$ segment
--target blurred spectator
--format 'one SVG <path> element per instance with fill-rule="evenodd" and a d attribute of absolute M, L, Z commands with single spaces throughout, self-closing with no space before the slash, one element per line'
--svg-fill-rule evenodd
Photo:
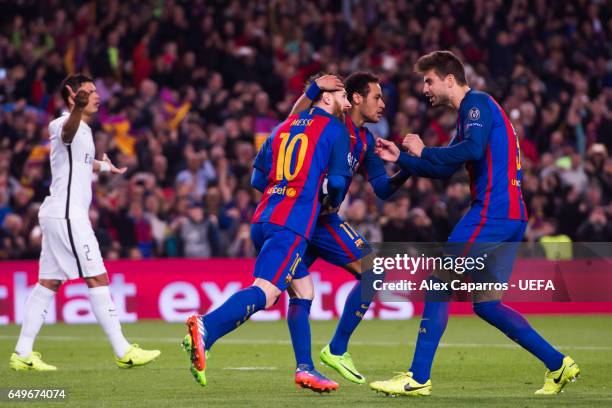
<path fill-rule="evenodd" d="M 108 230 L 105 228 L 99 225 L 99 212 L 94 208 L 90 208 L 89 213 L 89 218 L 97 241 L 99 245 L 102 256 L 106 259 L 115 259 L 119 258 L 119 244 L 113 240 Z"/>
<path fill-rule="evenodd" d="M 402 242 L 411 241 L 409 234 L 410 234 L 408 217 L 409 219 L 410 199 L 408 196 L 401 196 L 390 202 L 385 203 L 384 212 L 387 216 L 387 218 L 384 222 L 381 219 L 383 239 L 384 242 Z"/>
<path fill-rule="evenodd" d="M 410 225 L 408 230 L 413 232 L 410 241 L 417 242 L 433 242 L 435 237 L 435 232 L 431 220 L 424 210 L 418 207 L 410 210 Z"/>
<path fill-rule="evenodd" d="M 587 185 L 588 179 L 582 165 L 582 159 L 580 155 L 575 152 L 569 159 L 565 157 L 559 160 L 560 167 L 565 169 L 561 173 L 561 180 L 564 186 L 575 190 L 579 193 L 584 193 Z M 567 161 L 568 168 L 565 168 L 565 163 Z"/>
<path fill-rule="evenodd" d="M 198 203 L 192 203 L 189 207 L 186 217 L 182 217 L 176 220 L 174 224 L 174 228 L 178 229 L 183 249 L 182 254 L 187 257 L 200 258 L 208 258 L 216 255 L 219 250 L 218 221 L 215 215 L 205 217 L 204 209 Z"/>
<path fill-rule="evenodd" d="M 201 200 L 205 193 L 209 182 L 215 179 L 216 176 L 214 168 L 207 158 L 205 153 L 201 154 L 194 152 L 188 147 L 185 152 L 187 168 L 179 173 L 176 178 L 176 184 L 179 185 L 183 184 L 187 186 L 190 192 L 190 195 L 193 200 Z"/>
<path fill-rule="evenodd" d="M 0 231 L 0 258 L 5 259 L 16 259 L 21 258 L 26 251 L 26 239 L 21 235 L 23 224 L 20 216 L 15 214 L 7 214 L 4 218 Z"/>
<path fill-rule="evenodd" d="M 168 230 L 167 222 L 163 220 L 164 216 L 162 208 L 162 198 L 154 194 L 150 194 L 146 196 L 144 204 L 145 208 L 144 216 L 151 228 L 151 234 L 154 241 L 154 245 L 153 252 L 159 256 L 164 255 L 164 246 Z"/>
<path fill-rule="evenodd" d="M 607 242 L 612 241 L 612 221 L 608 220 L 605 212 L 602 207 L 595 207 L 587 219 L 578 227 L 577 236 L 579 241 L 588 242 Z"/>
<path fill-rule="evenodd" d="M 150 258 L 153 254 L 153 241 L 152 228 L 148 218 L 143 211 L 143 205 L 140 199 L 131 203 L 129 213 L 130 221 L 133 225 L 136 242 L 136 245 L 140 253 L 140 257 L 145 258 Z"/>
<path fill-rule="evenodd" d="M 227 256 L 234 258 L 253 257 L 257 255 L 253 244 L 250 238 L 250 227 L 251 227 L 249 223 L 242 223 L 238 228 L 235 240 L 231 243 L 227 251 Z"/>
<path fill-rule="evenodd" d="M 346 219 L 351 225 L 354 228 L 369 242 L 382 242 L 382 231 L 380 225 L 376 220 L 372 220 L 368 215 L 367 210 L 367 205 L 363 199 L 355 199 L 350 205 L 346 214 Z"/>

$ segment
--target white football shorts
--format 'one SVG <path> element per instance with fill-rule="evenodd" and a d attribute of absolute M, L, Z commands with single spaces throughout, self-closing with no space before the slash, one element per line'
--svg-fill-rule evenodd
<path fill-rule="evenodd" d="M 81 277 L 86 278 L 106 273 L 98 243 L 89 219 L 75 219 L 69 220 L 43 217 L 38 219 L 42 230 L 42 248 L 39 263 L 39 279 L 46 279 L 69 280 Z"/>

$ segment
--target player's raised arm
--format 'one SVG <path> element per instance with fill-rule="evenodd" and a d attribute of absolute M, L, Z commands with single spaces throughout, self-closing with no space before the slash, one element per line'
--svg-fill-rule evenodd
<path fill-rule="evenodd" d="M 62 129 L 61 136 L 63 143 L 68 144 L 72 143 L 81 122 L 85 107 L 88 105 L 90 96 L 92 92 L 87 91 L 82 89 L 75 93 L 73 89 L 68 85 L 65 85 L 69 95 L 68 97 L 69 103 L 72 107 L 69 117 L 63 124 Z"/>
<path fill-rule="evenodd" d="M 293 115 L 303 111 L 311 107 L 312 101 L 316 99 L 320 92 L 325 91 L 338 91 L 344 88 L 343 82 L 335 75 L 324 75 L 312 81 L 306 91 L 301 95 L 293 106 L 289 115 Z"/>

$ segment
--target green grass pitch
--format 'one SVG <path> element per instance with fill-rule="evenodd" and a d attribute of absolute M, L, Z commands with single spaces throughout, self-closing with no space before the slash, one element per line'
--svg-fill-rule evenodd
<path fill-rule="evenodd" d="M 370 390 L 368 386 L 349 383 L 324 366 L 319 369 L 341 384 L 336 393 L 322 395 L 296 388 L 293 383 L 294 362 L 286 322 L 250 322 L 216 344 L 207 365 L 208 387 L 202 388 L 194 382 L 188 370 L 188 360 L 179 343 L 185 331 L 183 325 L 158 322 L 145 322 L 124 325 L 124 331 L 129 340 L 148 348 L 160 348 L 163 355 L 148 367 L 120 370 L 115 366 L 110 346 L 100 328 L 93 325 L 68 326 L 61 324 L 44 327 L 35 347 L 47 362 L 59 366 L 57 373 L 14 372 L 8 368 L 8 360 L 18 334 L 18 326 L 5 326 L 0 329 L 0 355 L 4 360 L 0 369 L 0 388 L 66 388 L 70 394 L 67 403 L 0 403 L 0 407 L 49 407 L 63 405 L 83 407 L 146 407 L 226 406 L 273 407 L 391 406 L 464 407 L 480 406 L 495 407 L 612 407 L 612 316 L 553 316 L 528 319 L 541 333 L 577 361 L 583 373 L 578 382 L 567 386 L 564 393 L 556 396 L 536 396 L 532 393 L 542 385 L 545 368 L 533 357 L 512 343 L 498 331 L 474 317 L 451 317 L 433 366 L 433 396 L 427 398 L 385 397 Z M 364 321 L 353 337 L 350 349 L 357 366 L 369 381 L 389 378 L 395 371 L 406 370 L 413 354 L 418 318 L 408 321 Z M 313 322 L 313 356 L 318 364 L 318 353 L 333 333 L 336 322 Z"/>

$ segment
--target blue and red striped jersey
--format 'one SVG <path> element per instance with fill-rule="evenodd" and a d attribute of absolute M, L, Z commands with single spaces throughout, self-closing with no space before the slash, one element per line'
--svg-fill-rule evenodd
<path fill-rule="evenodd" d="M 528 216 L 521 191 L 521 162 L 519 141 L 514 129 L 505 112 L 493 97 L 483 92 L 470 90 L 460 104 L 456 136 L 447 147 L 435 148 L 424 148 L 420 157 L 436 165 L 451 165 L 465 162 L 469 176 L 473 208 L 479 208 L 481 216 L 486 218 L 526 220 Z"/>
<path fill-rule="evenodd" d="M 263 145 L 255 158 L 254 167 L 267 176 L 267 185 L 252 220 L 253 223 L 266 222 L 284 226 L 309 239 L 312 232 L 312 228 L 320 209 L 319 195 L 322 182 L 326 174 L 351 177 L 348 161 L 349 153 L 349 136 L 345 127 L 338 119 L 319 108 L 312 108 L 296 115 L 292 115 L 274 129 Z"/>
<path fill-rule="evenodd" d="M 383 161 L 374 153 L 375 145 L 375 141 L 374 137 L 368 129 L 364 127 L 359 128 L 353 122 L 348 114 L 345 116 L 345 125 L 349 132 L 350 136 L 349 163 L 352 175 L 361 170 L 367 180 L 371 180 L 382 175 L 387 175 Z"/>

